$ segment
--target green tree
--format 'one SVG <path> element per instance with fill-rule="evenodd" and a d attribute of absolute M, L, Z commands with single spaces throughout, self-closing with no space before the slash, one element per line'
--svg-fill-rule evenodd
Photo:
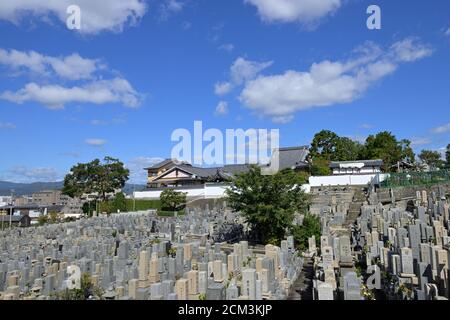
<path fill-rule="evenodd" d="M 351 139 L 347 137 L 340 137 L 336 140 L 335 151 L 331 158 L 332 161 L 354 161 L 359 159 L 362 151 L 362 145 L 358 142 Z"/>
<path fill-rule="evenodd" d="M 310 168 L 311 174 L 311 175 L 316 176 L 326 176 L 331 175 L 332 172 L 330 168 L 330 161 L 327 160 L 322 158 L 316 157 L 312 159 L 312 163 Z"/>
<path fill-rule="evenodd" d="M 335 133 L 331 131 L 327 130 L 322 130 L 314 136 L 311 144 L 310 151 L 311 156 L 313 157 L 322 158 L 331 161 L 335 152 L 337 143 L 339 136 Z"/>
<path fill-rule="evenodd" d="M 445 153 L 446 159 L 446 165 L 449 169 L 450 165 L 450 144 L 448 144 L 446 150 L 446 155 Z"/>
<path fill-rule="evenodd" d="M 38 218 L 38 225 L 41 226 L 47 223 L 48 221 L 48 216 L 46 215 L 41 214 Z"/>
<path fill-rule="evenodd" d="M 358 160 L 360 156 L 362 150 L 362 146 L 360 143 L 353 140 L 347 137 L 340 137 L 335 133 L 331 131 L 326 130 L 322 130 L 314 136 L 310 149 L 310 153 L 313 158 L 318 158 L 323 159 L 329 161 L 351 161 Z"/>
<path fill-rule="evenodd" d="M 321 228 L 320 221 L 319 217 L 308 213 L 304 217 L 302 226 L 297 226 L 293 227 L 292 233 L 300 251 L 304 251 L 308 249 L 309 246 L 308 239 L 314 235 L 317 242 L 320 238 L 321 234 Z"/>
<path fill-rule="evenodd" d="M 105 202 L 107 193 L 111 193 L 123 188 L 129 176 L 129 170 L 125 168 L 124 164 L 117 159 L 109 157 L 105 157 L 102 163 L 98 158 L 88 163 L 80 163 L 71 168 L 70 173 L 65 177 L 64 182 L 63 193 L 72 197 L 80 197 L 85 194 L 97 193 L 100 198 Z"/>
<path fill-rule="evenodd" d="M 121 192 L 120 192 L 116 194 L 112 202 L 112 207 L 114 211 L 115 212 L 117 212 L 119 210 L 121 212 L 126 212 L 127 210 L 127 204 L 125 195 Z"/>
<path fill-rule="evenodd" d="M 298 213 L 306 212 L 309 202 L 308 196 L 302 191 L 301 186 L 305 181 L 303 177 L 291 170 L 285 170 L 272 175 L 262 175 L 260 167 L 252 166 L 248 172 L 237 175 L 234 179 L 230 188 L 226 191 L 229 205 L 235 211 L 240 212 L 253 231 L 263 243 L 271 243 L 278 244 L 281 240 L 285 238 L 287 232 L 291 231 L 295 214 Z"/>
<path fill-rule="evenodd" d="M 161 192 L 160 198 L 161 204 L 162 209 L 166 210 L 175 211 L 184 205 L 185 205 L 186 201 L 186 193 L 178 192 L 172 189 L 165 189 L 165 190 Z"/>
<path fill-rule="evenodd" d="M 384 163 L 383 166 L 383 171 L 388 172 L 390 171 L 392 167 L 402 160 L 403 152 L 401 144 L 392 133 L 384 131 L 386 132 L 381 132 L 376 135 L 372 135 L 367 138 L 362 154 L 364 158 L 369 159 L 382 159 Z"/>
<path fill-rule="evenodd" d="M 438 151 L 422 150 L 422 151 L 419 156 L 419 157 L 421 161 L 429 166 L 431 170 L 435 170 L 439 169 L 443 167 L 445 163 L 442 159 L 441 155 Z"/>
<path fill-rule="evenodd" d="M 54 223 L 58 222 L 59 218 L 58 212 L 53 211 L 49 213 L 50 222 L 53 223 Z"/>

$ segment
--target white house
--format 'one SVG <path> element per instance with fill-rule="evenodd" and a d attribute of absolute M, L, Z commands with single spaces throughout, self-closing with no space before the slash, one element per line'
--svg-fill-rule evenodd
<path fill-rule="evenodd" d="M 384 176 L 381 172 L 381 168 L 383 164 L 383 160 L 360 160 L 358 161 L 332 162 L 329 165 L 334 175 L 328 176 L 313 176 L 309 178 L 309 183 L 310 187 L 337 186 L 364 186 L 373 183 L 378 183 L 384 180 Z"/>
<path fill-rule="evenodd" d="M 362 160 L 358 161 L 332 162 L 330 164 L 330 168 L 334 175 L 357 175 L 374 174 L 381 173 L 381 168 L 383 164 L 383 160 Z"/>

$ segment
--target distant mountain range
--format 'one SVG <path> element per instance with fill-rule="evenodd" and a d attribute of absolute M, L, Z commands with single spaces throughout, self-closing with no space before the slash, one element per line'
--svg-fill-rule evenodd
<path fill-rule="evenodd" d="M 45 190 L 53 190 L 62 189 L 63 185 L 63 181 L 57 182 L 46 182 L 24 183 L 17 183 L 4 181 L 0 181 L 0 196 L 10 196 L 12 188 L 15 195 L 30 195 L 33 193 Z M 140 191 L 144 189 L 146 185 L 132 184 L 126 184 L 123 191 L 127 194 L 132 194 L 133 190 Z"/>

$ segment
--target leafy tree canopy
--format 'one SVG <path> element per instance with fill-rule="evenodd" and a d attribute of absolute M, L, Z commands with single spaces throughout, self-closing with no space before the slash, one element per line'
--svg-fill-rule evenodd
<path fill-rule="evenodd" d="M 177 192 L 172 189 L 166 189 L 161 193 L 160 197 L 161 205 L 162 209 L 166 209 L 171 211 L 175 211 L 186 203 L 186 193 L 178 192 Z"/>
<path fill-rule="evenodd" d="M 441 155 L 438 151 L 422 150 L 422 151 L 419 156 L 419 157 L 421 161 L 429 166 L 431 170 L 434 170 L 442 168 L 445 164 L 445 163 L 442 159 Z"/>
<path fill-rule="evenodd" d="M 79 197 L 85 194 L 97 193 L 102 200 L 106 200 L 106 195 L 124 187 L 125 184 L 129 177 L 129 170 L 125 168 L 124 164 L 117 159 L 109 157 L 105 157 L 102 163 L 98 158 L 88 163 L 80 163 L 71 168 L 70 173 L 65 177 L 64 182 L 63 193 L 72 197 Z"/>
<path fill-rule="evenodd" d="M 450 167 L 450 144 L 448 144 L 446 150 L 446 155 L 445 153 L 446 161 L 446 166 L 449 167 Z"/>
<path fill-rule="evenodd" d="M 313 158 L 320 158 L 329 161 L 349 161 L 358 160 L 360 156 L 362 149 L 362 145 L 358 142 L 351 139 L 347 137 L 339 137 L 336 133 L 326 130 L 322 130 L 314 136 L 313 140 L 311 144 L 310 153 Z"/>

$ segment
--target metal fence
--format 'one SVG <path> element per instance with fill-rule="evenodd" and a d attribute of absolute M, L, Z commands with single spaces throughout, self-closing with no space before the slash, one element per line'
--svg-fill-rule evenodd
<path fill-rule="evenodd" d="M 385 180 L 381 182 L 380 186 L 383 188 L 408 187 L 409 186 L 426 186 L 430 185 L 446 183 L 450 183 L 450 170 L 439 170 L 441 171 L 425 172 L 396 173 L 390 174 L 386 176 Z"/>

